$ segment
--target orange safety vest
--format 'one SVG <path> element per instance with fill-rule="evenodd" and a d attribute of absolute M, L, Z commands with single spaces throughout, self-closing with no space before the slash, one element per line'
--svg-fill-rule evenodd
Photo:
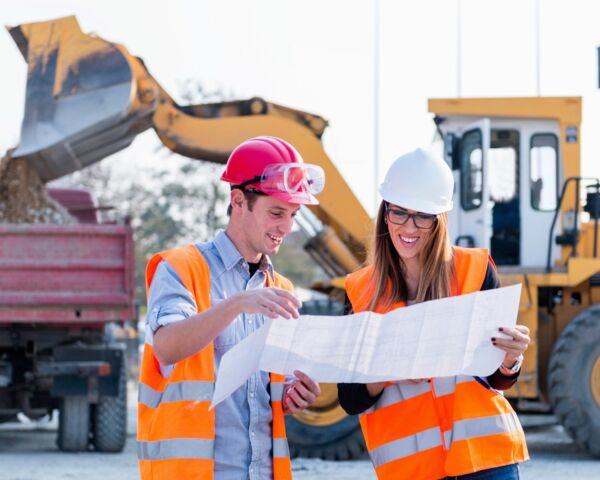
<path fill-rule="evenodd" d="M 489 387 L 483 379 L 470 376 L 457 376 L 431 379 L 414 385 L 389 383 L 376 403 L 360 416 L 360 422 L 370 456 L 379 479 L 436 479 L 467 474 L 486 469 L 522 462 L 529 459 L 523 430 L 515 413 L 503 394 Z M 490 258 L 486 249 L 469 249 L 454 247 L 455 277 L 451 296 L 480 291 Z M 374 267 L 368 266 L 347 276 L 346 291 L 355 312 L 365 311 L 373 294 L 369 282 Z M 382 313 L 405 306 L 402 301 L 387 310 L 376 308 L 377 312 Z"/>
<path fill-rule="evenodd" d="M 141 480 L 192 479 L 213 479 L 214 473 L 215 413 L 208 410 L 212 397 L 215 379 L 214 350 L 213 342 L 197 353 L 177 363 L 168 379 L 161 375 L 159 363 L 154 355 L 151 339 L 147 338 L 144 347 L 140 376 L 138 408 L 138 454 Z M 190 245 L 155 254 L 149 261 L 146 273 L 147 290 L 151 283 L 158 264 L 164 260 L 176 271 L 188 291 L 192 293 L 199 313 L 210 308 L 210 271 L 204 257 L 194 245 Z M 273 443 L 273 475 L 275 480 L 286 480 L 292 478 L 288 444 L 286 436 L 282 402 L 285 376 L 271 373 L 270 378 L 271 383 L 270 390 L 273 419 L 272 425 Z M 267 274 L 267 285 L 292 290 L 293 286 L 287 279 L 275 273 L 273 280 Z"/>

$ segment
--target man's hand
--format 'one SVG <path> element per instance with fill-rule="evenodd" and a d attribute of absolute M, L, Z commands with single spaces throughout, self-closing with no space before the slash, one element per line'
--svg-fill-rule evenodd
<path fill-rule="evenodd" d="M 292 383 L 287 385 L 284 392 L 283 405 L 283 411 L 285 415 L 294 414 L 310 406 L 314 403 L 321 392 L 318 383 L 302 372 L 298 371 L 293 371 L 297 379 Z"/>
<path fill-rule="evenodd" d="M 299 299 L 292 293 L 284 289 L 273 287 L 247 290 L 236 294 L 230 297 L 230 301 L 234 302 L 239 313 L 260 314 L 270 318 L 275 318 L 279 316 L 287 319 L 299 317 L 298 309 L 302 305 Z"/>

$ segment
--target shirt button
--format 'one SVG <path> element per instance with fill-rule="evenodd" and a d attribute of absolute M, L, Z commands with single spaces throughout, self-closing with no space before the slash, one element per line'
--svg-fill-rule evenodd
<path fill-rule="evenodd" d="M 253 399 L 254 396 L 254 393 L 252 392 L 251 391 L 250 395 Z"/>
<path fill-rule="evenodd" d="M 252 320 L 250 318 L 248 321 L 248 324 L 252 324 Z"/>
<path fill-rule="evenodd" d="M 252 430 L 251 435 L 254 436 L 255 434 L 254 430 L 253 432 Z"/>

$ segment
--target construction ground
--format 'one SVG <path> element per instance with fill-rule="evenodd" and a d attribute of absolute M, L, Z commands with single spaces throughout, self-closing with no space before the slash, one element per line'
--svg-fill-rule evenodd
<path fill-rule="evenodd" d="M 125 450 L 119 454 L 77 453 L 70 454 L 57 451 L 55 444 L 57 424 L 56 418 L 24 423 L 9 423 L 0 425 L 0 480 L 66 480 L 83 478 L 87 480 L 124 479 L 137 478 L 136 447 L 135 435 L 136 427 L 136 384 L 129 382 L 128 438 Z M 580 480 L 592 479 L 597 480 L 600 476 L 600 467 L 597 461 L 577 448 L 552 416 L 540 416 L 526 415 L 520 417 L 524 426 L 532 460 L 522 466 L 521 472 L 523 480 L 562 480 L 568 478 Z M 309 480 L 326 479 L 331 480 L 376 479 L 368 458 L 354 461 L 338 462 L 299 458 L 292 461 L 294 480 Z"/>

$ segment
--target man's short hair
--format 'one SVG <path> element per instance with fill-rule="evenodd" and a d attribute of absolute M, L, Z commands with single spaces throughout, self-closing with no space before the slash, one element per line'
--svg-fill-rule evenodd
<path fill-rule="evenodd" d="M 231 186 L 231 190 L 236 189 L 240 189 L 243 193 L 247 201 L 249 210 L 252 211 L 254 205 L 259 196 L 263 196 L 266 194 L 254 192 L 235 186 Z M 229 204 L 227 210 L 227 216 L 231 216 L 232 208 L 231 204 Z"/>

